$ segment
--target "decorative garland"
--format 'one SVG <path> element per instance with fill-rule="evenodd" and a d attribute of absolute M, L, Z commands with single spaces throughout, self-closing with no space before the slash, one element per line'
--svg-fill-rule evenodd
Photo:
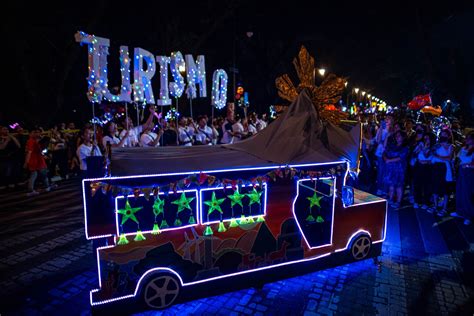
<path fill-rule="evenodd" d="M 225 178 L 221 179 L 205 173 L 193 174 L 181 179 L 162 186 L 157 185 L 142 187 L 115 185 L 100 181 L 90 183 L 91 192 L 92 198 L 99 189 L 104 194 L 111 192 L 113 197 L 120 195 L 128 196 L 131 192 L 137 199 L 143 193 L 146 200 L 149 200 L 151 194 L 157 196 L 159 192 L 163 192 L 166 196 L 172 191 L 175 195 L 178 190 L 183 190 L 189 188 L 193 183 L 197 188 L 206 187 L 217 187 L 222 186 L 225 191 L 230 184 L 233 191 L 245 185 L 251 185 L 256 188 L 257 184 L 261 187 L 263 183 L 267 183 L 270 179 L 275 182 L 279 177 L 281 179 L 290 177 L 297 180 L 301 178 L 309 178 L 317 180 L 322 177 L 341 175 L 343 170 L 340 165 L 327 171 L 306 171 L 288 167 L 275 169 L 265 174 L 254 177 L 248 180 L 242 179 L 229 179 Z"/>

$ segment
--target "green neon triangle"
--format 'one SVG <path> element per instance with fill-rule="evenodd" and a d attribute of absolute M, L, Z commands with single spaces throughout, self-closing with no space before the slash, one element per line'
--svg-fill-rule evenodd
<path fill-rule="evenodd" d="M 258 216 L 258 217 L 256 221 L 257 222 L 264 222 L 265 220 L 263 217 L 263 215 L 262 215 Z"/>
<path fill-rule="evenodd" d="M 241 217 L 239 221 L 239 225 L 243 225 L 247 224 L 247 220 L 245 216 L 243 215 L 241 215 Z"/>
<path fill-rule="evenodd" d="M 153 227 L 152 233 L 153 235 L 157 235 L 161 233 L 160 232 L 159 226 L 156 222 Z"/>
<path fill-rule="evenodd" d="M 160 229 L 169 228 L 169 226 L 166 220 L 164 219 L 163 219 L 160 226 Z"/>
<path fill-rule="evenodd" d="M 140 229 L 139 231 L 138 229 L 137 234 L 134 239 L 134 241 L 141 241 L 146 240 L 146 239 Z"/>
<path fill-rule="evenodd" d="M 124 234 L 121 234 L 118 242 L 116 243 L 119 245 L 124 245 L 129 243 L 128 239 L 127 238 Z"/>
<path fill-rule="evenodd" d="M 213 233 L 212 229 L 209 225 L 207 226 L 206 227 L 206 228 L 204 232 L 204 235 L 207 236 L 213 235 Z"/>
<path fill-rule="evenodd" d="M 218 232 L 225 232 L 227 230 L 223 222 L 221 222 L 219 223 Z"/>
<path fill-rule="evenodd" d="M 318 217 L 317 215 L 316 222 L 319 223 L 323 223 L 324 221 L 323 217 L 319 215 Z"/>
<path fill-rule="evenodd" d="M 174 223 L 174 226 L 178 227 L 182 225 L 182 223 L 180 219 L 178 218 L 177 217 Z"/>
<path fill-rule="evenodd" d="M 235 218 L 232 218 L 230 223 L 229 227 L 233 228 L 238 227 L 238 224 Z"/>
<path fill-rule="evenodd" d="M 191 215 L 188 222 L 190 223 L 188 224 L 195 224 L 196 222 L 194 217 L 192 213 Z"/>
<path fill-rule="evenodd" d="M 256 221 L 252 218 L 254 217 L 248 217 L 247 220 L 247 224 L 250 224 L 255 222 Z"/>
<path fill-rule="evenodd" d="M 310 222 L 314 222 L 315 220 L 315 219 L 312 215 L 311 213 L 306 219 L 306 221 Z"/>

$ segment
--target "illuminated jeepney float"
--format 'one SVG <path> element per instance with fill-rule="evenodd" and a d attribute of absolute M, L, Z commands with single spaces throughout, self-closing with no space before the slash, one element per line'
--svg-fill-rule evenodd
<path fill-rule="evenodd" d="M 112 177 L 83 180 L 83 191 L 86 235 L 87 239 L 100 239 L 104 245 L 96 249 L 99 285 L 90 292 L 91 305 L 98 305 L 124 299 L 141 298 L 150 307 L 160 309 L 173 305 L 182 288 L 198 285 L 213 284 L 216 280 L 258 276 L 277 271 L 281 277 L 286 277 L 285 268 L 312 262 L 321 269 L 316 263 L 338 255 L 337 265 L 381 255 L 381 245 L 385 238 L 387 207 L 386 201 L 373 195 L 346 186 L 351 168 L 357 168 L 357 159 L 360 148 L 360 125 L 346 131 L 331 124 L 322 124 L 307 94 L 304 90 L 287 111 L 260 133 L 249 139 L 233 145 L 211 146 L 117 149 L 112 152 Z"/>

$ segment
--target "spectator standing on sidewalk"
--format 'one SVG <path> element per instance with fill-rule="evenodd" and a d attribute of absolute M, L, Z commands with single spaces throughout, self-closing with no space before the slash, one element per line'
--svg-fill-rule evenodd
<path fill-rule="evenodd" d="M 427 209 L 429 204 L 432 193 L 432 178 L 431 174 L 432 170 L 431 162 L 432 158 L 432 147 L 434 140 L 434 135 L 426 133 L 422 136 L 422 140 L 418 142 L 417 146 L 414 150 L 412 159 L 416 159 L 413 168 L 413 181 L 414 203 L 414 208 L 416 209 L 420 207 L 425 210 Z"/>
<path fill-rule="evenodd" d="M 474 132 L 470 132 L 465 139 L 465 145 L 458 154 L 458 158 L 460 162 L 459 171 L 456 186 L 456 212 L 450 214 L 453 216 L 458 216 L 464 218 L 464 224 L 469 225 L 474 218 Z"/>
<path fill-rule="evenodd" d="M 39 143 L 41 132 L 41 128 L 33 128 L 30 133 L 30 137 L 26 145 L 26 155 L 25 159 L 24 168 L 26 168 L 30 171 L 30 175 L 28 183 L 28 191 L 27 196 L 34 196 L 40 194 L 35 189 L 35 185 L 36 179 L 40 176 L 46 188 L 46 192 L 51 190 L 47 173 L 47 166 Z"/>
<path fill-rule="evenodd" d="M 454 154 L 454 147 L 452 144 L 452 137 L 449 130 L 444 130 L 440 132 L 438 142 L 434 149 L 432 163 L 433 161 L 433 167 L 432 171 L 433 177 L 433 192 L 434 208 L 429 209 L 430 212 L 438 211 L 438 216 L 444 216 L 447 212 L 448 202 L 449 196 L 454 188 L 454 168 L 453 164 Z M 439 197 L 442 196 L 443 198 L 441 205 L 439 205 Z M 441 206 L 441 210 L 437 210 L 438 206 Z"/>
<path fill-rule="evenodd" d="M 406 169 L 407 165 L 408 149 L 405 143 L 406 139 L 405 133 L 401 131 L 397 131 L 394 135 L 395 142 L 386 148 L 383 158 L 385 162 L 385 176 L 384 181 L 389 188 L 389 202 L 396 210 L 400 207 L 403 195 L 403 189 L 405 181 Z M 396 200 L 394 196 L 396 190 Z"/>
<path fill-rule="evenodd" d="M 384 120 L 381 121 L 381 125 L 377 132 L 375 141 L 376 145 L 375 155 L 377 160 L 377 195 L 382 195 L 386 194 L 386 189 L 384 181 L 384 172 L 385 162 L 383 156 L 387 142 L 387 140 L 392 130 L 392 122 L 393 120 L 391 116 L 387 116 Z"/>
<path fill-rule="evenodd" d="M 17 152 L 21 151 L 21 146 L 18 140 L 14 136 L 9 134 L 9 131 L 7 127 L 0 126 L 0 186 L 13 188 L 18 180 L 16 177 L 16 158 Z"/>

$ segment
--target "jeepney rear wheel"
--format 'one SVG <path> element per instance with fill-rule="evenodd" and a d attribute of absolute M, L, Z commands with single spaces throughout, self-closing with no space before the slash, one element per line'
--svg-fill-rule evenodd
<path fill-rule="evenodd" d="M 372 243 L 370 237 L 366 235 L 361 235 L 357 237 L 356 237 L 352 243 L 350 250 L 350 253 L 353 259 L 358 260 L 366 259 L 370 252 Z"/>
<path fill-rule="evenodd" d="M 160 275 L 155 275 L 150 278 L 143 289 L 143 301 L 148 307 L 159 310 L 164 309 L 172 305 L 175 301 L 179 295 L 181 288 L 179 280 L 175 276 L 168 274 L 158 274 Z"/>

